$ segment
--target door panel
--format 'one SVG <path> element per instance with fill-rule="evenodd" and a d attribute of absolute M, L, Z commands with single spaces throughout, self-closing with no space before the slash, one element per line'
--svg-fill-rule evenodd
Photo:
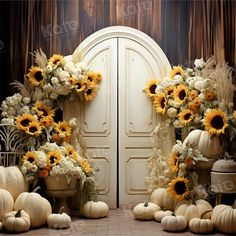
<path fill-rule="evenodd" d="M 101 72 L 103 77 L 98 93 L 95 99 L 85 107 L 82 117 L 82 139 L 87 148 L 88 152 L 94 161 L 96 165 L 100 170 L 96 173 L 99 198 L 109 204 L 110 208 L 116 208 L 117 164 L 117 39 L 113 38 L 104 41 L 94 47 L 87 52 L 85 52 L 84 59 L 92 70 Z"/>
<path fill-rule="evenodd" d="M 147 80 L 158 77 L 157 63 L 151 53 L 139 43 L 130 39 L 123 38 L 119 38 L 118 41 L 119 48 L 118 55 L 119 66 L 118 70 L 119 78 L 119 111 L 119 179 L 119 201 L 120 205 L 127 204 L 132 205 L 148 199 L 147 190 L 145 183 L 145 178 L 148 174 L 148 168 L 147 163 L 148 155 L 151 151 L 153 144 L 153 133 L 156 123 L 156 116 L 149 99 L 148 99 L 143 90 L 146 84 Z"/>

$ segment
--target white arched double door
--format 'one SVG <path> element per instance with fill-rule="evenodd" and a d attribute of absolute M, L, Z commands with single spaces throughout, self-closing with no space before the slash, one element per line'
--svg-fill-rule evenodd
<path fill-rule="evenodd" d="M 73 55 L 75 59 L 82 52 L 83 58 L 88 64 L 92 70 L 102 72 L 103 78 L 99 91 L 92 103 L 87 105 L 81 116 L 83 140 L 90 154 L 97 166 L 100 170 L 97 175 L 99 198 L 107 202 L 111 208 L 116 208 L 117 204 L 121 205 L 126 204 L 134 204 L 147 199 L 147 192 L 145 182 L 145 178 L 148 174 L 147 160 L 153 145 L 153 131 L 156 125 L 156 115 L 152 108 L 150 101 L 144 93 L 143 89 L 149 79 L 156 78 L 160 79 L 167 75 L 170 67 L 169 63 L 165 55 L 158 45 L 147 35 L 137 30 L 127 27 L 116 26 L 103 29 L 93 34 L 83 41 L 75 51 Z"/>

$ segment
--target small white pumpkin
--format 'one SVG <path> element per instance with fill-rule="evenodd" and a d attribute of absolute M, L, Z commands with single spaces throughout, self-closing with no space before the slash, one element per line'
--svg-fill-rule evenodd
<path fill-rule="evenodd" d="M 22 209 L 26 211 L 29 214 L 31 222 L 31 226 L 32 228 L 41 226 L 45 224 L 47 220 L 48 215 L 52 214 L 52 209 L 50 204 L 46 198 L 41 197 L 38 193 L 32 192 L 31 193 L 23 192 L 17 198 L 14 205 L 14 210 L 18 211 L 18 210 Z"/>
<path fill-rule="evenodd" d="M 190 220 L 189 225 L 190 231 L 194 233 L 201 234 L 207 234 L 212 232 L 214 228 L 214 224 L 212 220 L 208 219 L 206 219 L 194 218 Z"/>
<path fill-rule="evenodd" d="M 154 213 L 154 218 L 157 222 L 161 222 L 162 218 L 164 218 L 164 216 L 169 216 L 173 215 L 173 212 L 168 210 L 167 211 L 161 210 L 157 211 Z"/>
<path fill-rule="evenodd" d="M 233 206 L 234 207 L 222 204 L 221 204 L 214 207 L 212 215 L 212 220 L 214 223 L 216 229 L 223 233 L 232 234 L 236 234 L 236 200 Z"/>
<path fill-rule="evenodd" d="M 164 230 L 172 232 L 177 232 L 182 231 L 186 229 L 188 224 L 186 218 L 183 216 L 175 216 L 171 215 L 173 216 L 167 216 L 163 217 L 162 222 L 161 220 L 161 225 Z"/>
<path fill-rule="evenodd" d="M 195 201 L 195 204 L 194 204 L 190 201 L 185 201 L 177 205 L 175 211 L 175 215 L 180 215 L 184 216 L 187 220 L 188 222 L 193 218 L 200 218 L 204 212 L 211 212 L 213 209 L 211 205 L 206 201 L 202 199 L 200 199 Z M 206 213 L 204 218 L 210 218 L 211 216 L 211 214 L 210 213 Z"/>
<path fill-rule="evenodd" d="M 10 232 L 18 232 L 16 233 L 24 232 L 28 231 L 30 227 L 30 218 L 28 214 L 23 210 L 18 210 L 20 211 L 12 211 L 4 215 L 3 222 L 2 222 L 5 229 Z"/>
<path fill-rule="evenodd" d="M 4 215 L 8 212 L 12 211 L 13 209 L 14 204 L 14 200 L 12 196 L 8 191 L 4 189 L 0 189 L 0 221 L 1 221 Z"/>
<path fill-rule="evenodd" d="M 109 211 L 109 207 L 108 206 L 105 202 L 101 201 L 87 201 L 83 206 L 81 210 L 81 214 L 87 218 L 93 218 L 95 219 L 104 217 L 108 216 Z"/>
<path fill-rule="evenodd" d="M 163 210 L 167 210 L 174 211 L 175 208 L 178 203 L 179 202 L 170 196 L 169 195 L 166 188 L 158 188 L 152 192 L 151 197 L 151 202 L 152 202 L 158 205 Z"/>
<path fill-rule="evenodd" d="M 63 229 L 70 228 L 71 222 L 71 217 L 67 214 L 62 212 L 64 207 L 62 207 L 59 212 L 58 214 L 54 213 L 52 214 L 47 217 L 47 224 L 49 228 L 58 229 Z"/>
<path fill-rule="evenodd" d="M 134 207 L 133 211 L 135 220 L 136 219 L 143 220 L 152 220 L 155 212 L 160 210 L 160 207 L 154 203 L 150 202 L 146 203 L 140 203 Z"/>
<path fill-rule="evenodd" d="M 2 188 L 10 192 L 14 199 L 15 200 L 18 196 L 20 193 L 29 191 L 28 190 L 28 184 L 25 179 L 22 173 L 18 167 L 17 166 L 13 166 L 5 167 L 0 166 L 0 188 Z"/>
<path fill-rule="evenodd" d="M 216 136 L 216 135 L 211 137 L 207 131 L 204 131 L 196 129 L 196 130 L 191 131 L 185 139 L 183 143 L 185 145 L 195 149 L 198 149 L 205 157 L 210 158 L 216 158 L 220 156 L 221 153 L 222 155 L 223 149 L 218 138 L 220 137 Z"/>

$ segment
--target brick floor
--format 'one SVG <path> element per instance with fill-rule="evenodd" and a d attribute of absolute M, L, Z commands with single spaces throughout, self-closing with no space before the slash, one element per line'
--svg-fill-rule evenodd
<path fill-rule="evenodd" d="M 120 235 L 127 236 L 127 235 L 134 236 L 169 236 L 176 235 L 176 233 L 171 233 L 163 231 L 160 224 L 154 221 L 144 221 L 134 220 L 132 210 L 126 209 L 118 209 L 114 210 L 110 210 L 109 217 L 98 219 L 86 219 L 74 216 L 72 219 L 72 223 L 70 229 L 57 230 L 49 229 L 45 227 L 37 229 L 33 229 L 25 233 L 14 235 L 39 236 L 58 236 L 62 235 L 81 236 L 79 235 L 88 236 L 115 236 Z M 196 235 L 186 230 L 185 232 L 177 233 L 177 235 L 192 235 L 192 236 Z M 214 233 L 208 235 L 213 235 L 218 236 L 224 234 Z M 1 231 L 0 235 L 10 235 Z"/>

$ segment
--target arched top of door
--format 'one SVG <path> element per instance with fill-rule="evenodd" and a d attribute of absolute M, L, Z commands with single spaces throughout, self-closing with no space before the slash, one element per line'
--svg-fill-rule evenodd
<path fill-rule="evenodd" d="M 110 26 L 112 27 L 107 27 L 100 30 L 94 33 L 88 37 L 84 40 L 82 42 L 75 50 L 72 56 L 73 56 L 73 61 L 76 62 L 80 60 L 81 59 L 81 55 L 85 55 L 91 48 L 105 40 L 107 40 L 113 38 L 127 38 L 135 41 L 144 46 L 154 57 L 162 67 L 166 73 L 171 69 L 170 64 L 166 56 L 162 50 L 156 42 L 149 36 L 143 32 L 139 30 L 130 27 L 124 26 Z"/>

